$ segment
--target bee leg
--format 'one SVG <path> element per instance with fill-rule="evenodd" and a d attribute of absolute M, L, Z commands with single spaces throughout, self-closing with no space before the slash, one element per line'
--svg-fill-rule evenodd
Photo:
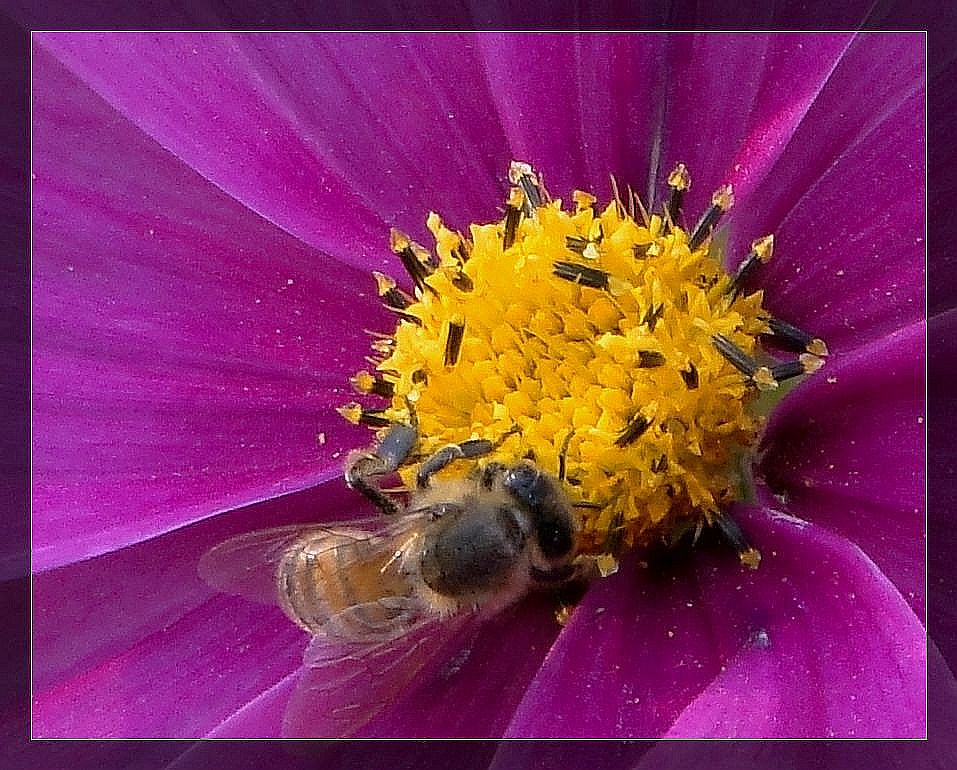
<path fill-rule="evenodd" d="M 487 490 L 491 490 L 495 483 L 496 479 L 500 478 L 504 473 L 507 467 L 503 464 L 498 462 L 489 462 L 481 469 L 480 478 L 480 482 L 483 488 Z"/>
<path fill-rule="evenodd" d="M 728 544 L 737 552 L 740 562 L 751 569 L 757 569 L 760 563 L 761 555 L 759 551 L 751 545 L 737 523 L 726 514 L 720 513 L 715 517 L 714 524 Z"/>
<path fill-rule="evenodd" d="M 439 449 L 419 466 L 416 479 L 418 489 L 428 488 L 432 476 L 442 470 L 455 460 L 463 458 L 474 458 L 490 453 L 494 448 L 494 443 L 484 439 L 471 439 L 458 444 L 449 444 Z"/>
<path fill-rule="evenodd" d="M 381 490 L 377 482 L 378 477 L 396 471 L 410 455 L 417 441 L 417 431 L 413 426 L 396 422 L 378 444 L 371 450 L 361 451 L 350 456 L 345 469 L 345 480 L 348 486 L 361 493 L 386 515 L 392 515 L 398 512 L 398 505 Z"/>

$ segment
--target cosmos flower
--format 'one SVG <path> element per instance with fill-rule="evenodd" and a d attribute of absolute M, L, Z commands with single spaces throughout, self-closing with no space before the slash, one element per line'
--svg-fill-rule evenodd
<path fill-rule="evenodd" d="M 581 188 L 606 198 L 609 172 L 644 191 L 682 160 L 695 174 L 686 209 L 701 212 L 720 183 L 734 184 L 728 254 L 744 255 L 752 238 L 775 232 L 775 256 L 760 274 L 767 308 L 825 338 L 832 353 L 824 370 L 787 395 L 771 417 L 757 467 L 763 496 L 735 514 L 765 558 L 754 572 L 711 550 L 668 568 L 639 570 L 634 559 L 591 587 L 564 629 L 555 624 L 550 600 L 533 596 L 453 645 L 365 729 L 367 735 L 498 737 L 921 737 L 925 732 L 923 433 L 923 47 L 919 35 L 605 36 L 453 36 L 41 35 L 34 49 L 34 735 L 46 737 L 274 737 L 307 640 L 279 611 L 213 592 L 196 574 L 201 554 L 231 534 L 293 522 L 343 520 L 369 511 L 340 480 L 343 457 L 370 437 L 335 414 L 368 350 L 367 329 L 390 330 L 368 272 L 397 269 L 387 247 L 390 226 L 428 243 L 425 216 L 432 209 L 459 227 L 499 219 L 506 165 L 514 157 L 532 162 L 557 195 Z"/>

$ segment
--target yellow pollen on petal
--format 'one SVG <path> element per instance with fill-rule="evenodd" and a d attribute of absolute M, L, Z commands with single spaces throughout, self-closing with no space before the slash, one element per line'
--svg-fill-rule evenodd
<path fill-rule="evenodd" d="M 636 197 L 628 207 L 616 199 L 601 209 L 593 195 L 575 190 L 572 211 L 545 195 L 528 215 L 538 195 L 526 185 L 534 173 L 528 164 L 512 163 L 505 220 L 470 226 L 467 237 L 446 227 L 437 213 L 429 213 L 427 223 L 437 245 L 431 262 L 402 232 L 391 232 L 392 250 L 414 249 L 428 290 L 411 293 L 379 362 L 377 376 L 361 371 L 353 380 L 359 391 L 371 391 L 376 378 L 389 382 L 392 392 L 382 416 L 394 422 L 416 422 L 419 460 L 449 444 L 484 438 L 495 445 L 491 455 L 456 461 L 439 473 L 439 478 L 462 477 L 489 462 L 512 464 L 529 457 L 544 471 L 556 476 L 565 468 L 564 487 L 581 520 L 581 554 L 598 558 L 602 575 L 617 569 L 617 555 L 628 546 L 646 545 L 683 525 L 712 522 L 722 508 L 742 495 L 741 460 L 755 447 L 764 419 L 753 408 L 760 390 L 778 388 L 758 340 L 769 328 L 761 292 L 737 292 L 711 237 L 692 250 L 688 231 L 645 210 Z M 716 337 L 743 359 L 762 362 L 746 374 L 715 346 Z M 823 342 L 816 340 L 803 364 L 812 372 L 827 354 Z M 717 190 L 712 204 L 726 210 L 734 202 L 730 186 Z M 668 182 L 684 191 L 691 181 L 682 165 Z M 774 240 L 768 236 L 753 246 L 762 261 L 770 255 Z M 405 484 L 414 488 L 416 467 L 413 461 L 399 470 Z M 354 404 L 340 411 L 352 422 L 360 422 L 361 410 Z M 380 295 L 396 284 L 377 274 Z"/>

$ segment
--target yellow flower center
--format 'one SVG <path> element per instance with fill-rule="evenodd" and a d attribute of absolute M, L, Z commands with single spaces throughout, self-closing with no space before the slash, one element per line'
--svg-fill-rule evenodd
<path fill-rule="evenodd" d="M 632 194 L 625 206 L 618 197 L 602 209 L 588 193 L 573 192 L 573 211 L 547 197 L 528 165 L 513 163 L 511 192 L 503 222 L 470 226 L 468 239 L 446 227 L 434 212 L 427 223 L 436 240 L 435 256 L 394 230 L 391 244 L 417 285 L 412 295 L 401 291 L 391 279 L 377 274 L 380 295 L 401 317 L 393 334 L 375 340 L 379 361 L 375 372 L 360 372 L 352 381 L 359 391 L 387 396 L 389 404 L 371 424 L 418 421 L 420 459 L 445 445 L 478 438 L 493 441 L 495 450 L 483 458 L 453 462 L 438 477 L 460 477 L 489 461 L 512 464 L 526 457 L 563 481 L 582 523 L 581 553 L 613 560 L 626 547 L 646 544 L 678 528 L 711 522 L 723 507 L 743 494 L 742 470 L 760 434 L 764 418 L 752 407 L 760 390 L 777 387 L 775 366 L 748 366 L 762 357 L 758 336 L 771 332 L 760 292 L 741 292 L 741 276 L 726 273 L 710 233 L 714 221 L 732 202 L 730 187 L 720 189 L 713 200 L 711 218 L 690 233 L 671 221 L 669 213 L 649 215 Z M 766 261 L 773 245 L 769 236 L 754 243 L 751 261 Z M 674 196 L 687 188 L 688 176 L 681 165 L 669 180 Z M 415 463 L 399 470 L 407 486 L 414 487 Z M 358 422 L 363 411 L 353 404 L 341 413 Z M 804 355 L 802 372 L 816 368 L 819 359 Z"/>

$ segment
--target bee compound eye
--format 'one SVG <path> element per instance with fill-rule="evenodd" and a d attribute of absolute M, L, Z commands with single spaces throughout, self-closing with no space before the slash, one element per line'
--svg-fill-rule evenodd
<path fill-rule="evenodd" d="M 558 519 L 549 518 L 537 523 L 536 528 L 536 535 L 539 547 L 545 557 L 551 559 L 556 559 L 570 554 L 574 546 L 574 540 L 572 528 L 569 524 Z"/>
<path fill-rule="evenodd" d="M 533 509 L 541 504 L 545 491 L 542 481 L 542 474 L 533 466 L 529 464 L 519 464 L 508 469 L 504 475 L 502 483 L 505 489 L 517 499 Z"/>

